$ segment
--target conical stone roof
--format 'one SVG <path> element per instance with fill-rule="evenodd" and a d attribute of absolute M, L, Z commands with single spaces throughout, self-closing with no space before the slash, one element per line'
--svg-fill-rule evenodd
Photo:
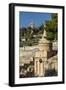
<path fill-rule="evenodd" d="M 46 36 L 46 32 L 44 28 L 44 32 L 42 37 L 39 42 L 39 44 L 49 43 L 49 41 L 45 38 Z"/>

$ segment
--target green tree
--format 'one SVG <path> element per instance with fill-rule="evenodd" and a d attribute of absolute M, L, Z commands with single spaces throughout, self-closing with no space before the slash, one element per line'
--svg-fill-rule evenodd
<path fill-rule="evenodd" d="M 46 37 L 49 41 L 53 42 L 52 41 L 56 39 L 57 41 L 57 28 L 58 30 L 57 26 L 58 22 L 58 18 L 57 14 L 51 14 L 51 20 L 45 22 L 46 26 L 45 28 L 47 37 Z"/>
<path fill-rule="evenodd" d="M 39 28 L 39 34 L 43 34 L 44 30 L 44 25 L 42 23 L 41 26 Z"/>

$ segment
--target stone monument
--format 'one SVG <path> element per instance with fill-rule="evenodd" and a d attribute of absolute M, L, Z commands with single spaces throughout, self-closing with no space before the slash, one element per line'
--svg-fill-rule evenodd
<path fill-rule="evenodd" d="M 48 68 L 48 65 L 46 64 L 47 58 L 47 52 L 50 50 L 49 45 L 50 42 L 45 38 L 46 36 L 46 30 L 44 28 L 44 32 L 41 39 L 40 39 L 39 43 L 37 47 L 38 47 L 39 51 L 36 52 L 35 55 L 34 68 L 34 72 L 36 76 L 41 76 L 39 77 L 44 76 L 45 70 L 45 68 Z M 45 25 L 44 26 L 45 28 Z"/>

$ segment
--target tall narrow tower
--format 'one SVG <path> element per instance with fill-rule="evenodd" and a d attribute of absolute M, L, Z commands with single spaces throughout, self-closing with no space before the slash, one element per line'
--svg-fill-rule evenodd
<path fill-rule="evenodd" d="M 49 51 L 49 41 L 45 38 L 46 36 L 46 30 L 44 28 L 44 32 L 41 39 L 40 40 L 38 45 L 39 51 L 38 50 L 35 54 L 35 65 L 34 63 L 35 67 L 35 74 L 38 76 L 44 76 L 45 70 L 46 65 L 45 64 L 47 60 L 47 51 Z M 45 25 L 44 26 L 45 28 Z"/>

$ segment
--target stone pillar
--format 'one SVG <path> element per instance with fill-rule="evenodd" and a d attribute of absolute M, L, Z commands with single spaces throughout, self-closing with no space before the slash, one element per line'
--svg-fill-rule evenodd
<path fill-rule="evenodd" d="M 34 74 L 36 74 L 36 61 L 34 59 Z"/>
<path fill-rule="evenodd" d="M 37 59 L 35 59 L 34 64 L 34 72 L 35 76 L 38 76 L 39 74 L 39 60 Z"/>
<path fill-rule="evenodd" d="M 44 75 L 45 75 L 45 71 L 47 66 L 46 67 L 47 59 L 47 51 L 44 51 L 44 60 L 43 58 L 44 64 L 44 68 L 43 66 L 44 70 L 42 71 L 44 71 Z"/>
<path fill-rule="evenodd" d="M 43 61 L 42 63 L 38 62 L 40 63 L 39 70 L 39 76 L 44 76 L 44 72 L 43 69 L 44 71 L 43 66 Z"/>
<path fill-rule="evenodd" d="M 34 73 L 36 77 L 37 72 L 38 68 L 37 70 L 38 66 L 37 65 L 38 61 L 35 59 L 34 64 Z"/>
<path fill-rule="evenodd" d="M 37 69 L 37 74 L 39 77 L 40 71 L 40 64 L 39 59 L 37 65 L 38 71 Z"/>

